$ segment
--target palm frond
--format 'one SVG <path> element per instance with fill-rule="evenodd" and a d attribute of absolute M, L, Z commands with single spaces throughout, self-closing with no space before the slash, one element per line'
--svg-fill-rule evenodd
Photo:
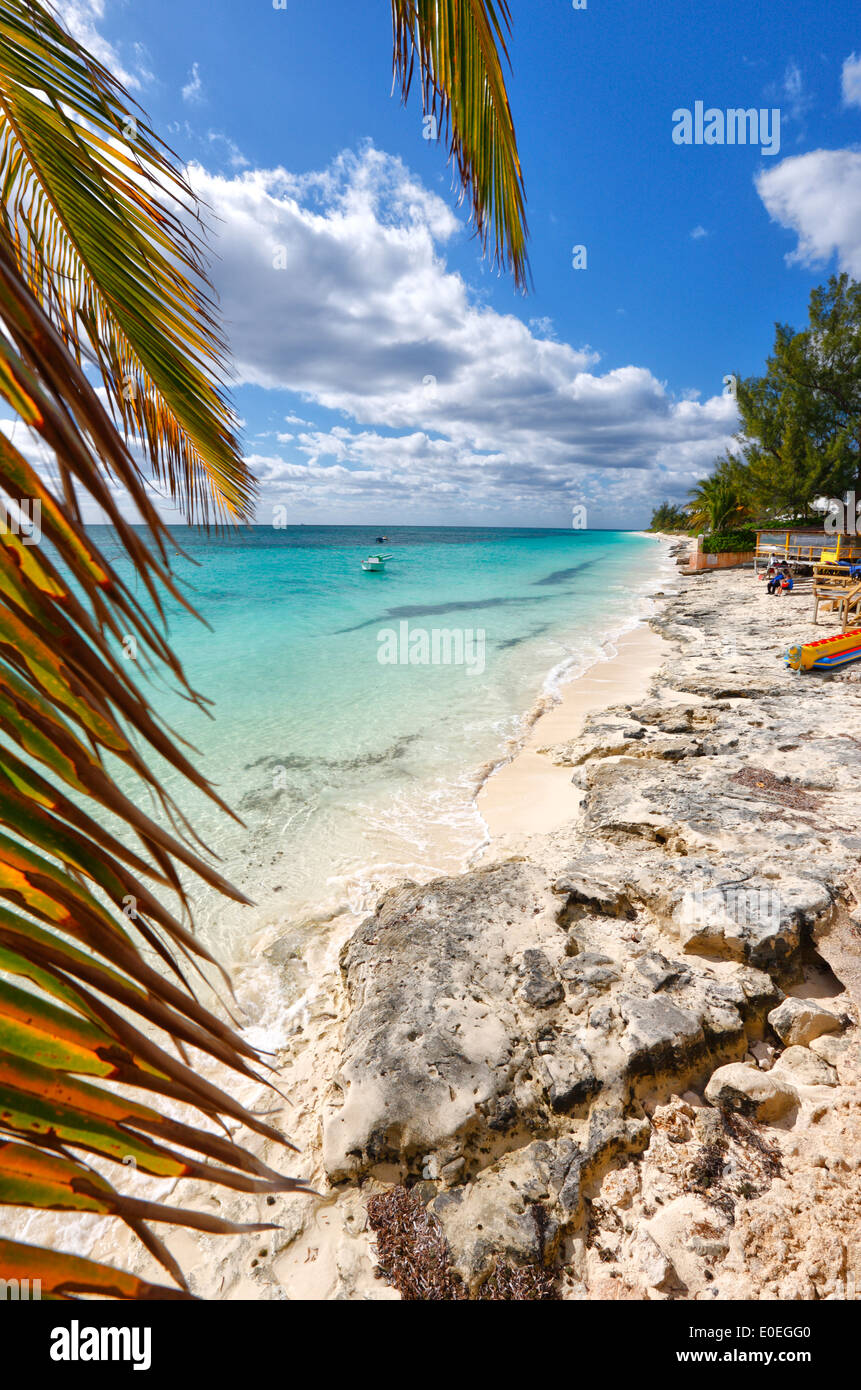
<path fill-rule="evenodd" d="M 475 228 L 484 248 L 493 240 L 494 261 L 511 270 L 518 288 L 525 288 L 528 276 L 527 239 L 524 183 L 503 70 L 503 58 L 507 60 L 506 35 L 511 30 L 508 0 L 392 0 L 395 82 L 399 81 L 404 102 L 408 97 L 417 60 L 419 67 L 424 112 L 436 119 L 449 140 L 449 157 L 456 163 L 460 185 L 470 197 Z"/>
<path fill-rule="evenodd" d="M 154 1284 L 97 1262 L 0 1238 L 0 1277 L 25 1286 L 29 1295 L 35 1284 L 39 1285 L 38 1297 L 65 1302 L 79 1294 L 94 1294 L 110 1298 L 139 1301 L 187 1299 L 192 1296 L 185 1290 Z"/>
<path fill-rule="evenodd" d="M 112 409 L 127 434 L 140 437 L 155 478 L 182 507 L 188 519 L 245 519 L 251 514 L 255 486 L 241 456 L 224 388 L 223 363 L 226 351 L 207 291 L 196 200 L 170 153 L 116 79 L 63 29 L 40 0 L 0 0 L 0 219 L 26 281 L 80 364 L 86 355 L 96 363 Z"/>
<path fill-rule="evenodd" d="M 280 1150 L 291 1146 L 277 1128 L 206 1078 L 185 1053 L 190 1047 L 246 1079 L 265 1084 L 259 1057 L 234 1027 L 199 1001 L 186 978 L 189 968 L 202 969 L 212 958 L 164 895 L 173 895 L 188 916 L 181 870 L 243 902 L 192 841 L 163 824 L 183 825 L 181 816 L 147 762 L 156 753 L 201 790 L 219 800 L 148 704 L 121 655 L 123 633 L 134 633 L 153 666 L 167 671 L 190 702 L 201 703 L 167 644 L 160 616 L 166 594 L 179 598 L 167 559 L 166 535 L 129 452 L 79 366 L 20 273 L 14 251 L 0 231 L 0 395 L 53 454 L 61 485 L 54 493 L 11 439 L 0 432 L 0 492 L 17 503 L 40 503 L 41 544 L 0 525 L 0 1137 L 0 1205 L 94 1212 L 123 1219 L 183 1288 L 180 1268 L 147 1223 L 169 1221 L 212 1232 L 255 1229 L 122 1194 L 92 1167 L 93 1158 L 166 1179 L 194 1178 L 248 1194 L 302 1189 L 224 1131 L 229 1118 Z M 0 1277 L 44 1277 L 56 1297 L 87 1289 L 133 1297 L 168 1296 L 121 1273 L 27 1246 L 0 1241 Z M 145 610 L 80 526 L 83 497 L 100 504 L 114 524 L 114 538 L 142 580 L 151 602 Z M 154 795 L 164 814 L 159 820 L 144 813 L 108 774 L 113 758 Z M 115 478 L 136 502 L 149 533 L 149 546 L 117 511 L 108 477 Z M 132 836 L 132 843 L 97 823 L 106 811 Z"/>

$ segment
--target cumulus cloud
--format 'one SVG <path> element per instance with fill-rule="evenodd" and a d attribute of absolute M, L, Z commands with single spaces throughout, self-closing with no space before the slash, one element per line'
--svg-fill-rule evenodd
<path fill-rule="evenodd" d="M 844 62 L 842 70 L 842 93 L 844 105 L 861 107 L 861 57 L 853 52 Z"/>
<path fill-rule="evenodd" d="M 68 32 L 129 89 L 139 89 L 153 77 L 146 67 L 145 52 L 139 44 L 134 46 L 134 61 L 131 65 L 125 61 L 116 47 L 102 36 L 99 26 L 104 19 L 105 9 L 104 0 L 52 0 L 52 8 Z"/>
<path fill-rule="evenodd" d="M 481 304 L 461 276 L 448 269 L 443 252 L 463 231 L 448 205 L 414 178 L 402 162 L 368 146 L 358 154 L 343 154 L 328 170 L 300 177 L 278 168 L 222 177 L 193 165 L 190 180 L 217 218 L 218 240 L 214 275 L 241 383 L 287 391 L 343 416 L 347 423 L 296 433 L 287 457 L 254 456 L 266 498 L 411 499 L 480 510 L 557 508 L 589 489 L 610 504 L 615 494 L 629 515 L 654 499 L 655 489 L 684 491 L 727 445 L 737 423 L 734 403 L 722 394 L 704 402 L 676 398 L 643 366 L 627 365 L 601 371 L 598 351 L 549 338 L 547 321 L 526 322 Z"/>
<path fill-rule="evenodd" d="M 851 148 L 840 150 L 819 150 L 786 159 L 776 167 L 761 172 L 756 179 L 757 190 L 773 220 L 798 234 L 797 247 L 787 255 L 787 262 L 813 267 L 823 264 L 836 254 L 840 268 L 857 278 L 861 277 L 861 150 Z"/>

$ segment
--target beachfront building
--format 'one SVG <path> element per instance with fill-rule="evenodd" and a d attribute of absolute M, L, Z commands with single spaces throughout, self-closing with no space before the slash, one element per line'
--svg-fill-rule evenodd
<path fill-rule="evenodd" d="M 828 534 L 823 527 L 804 529 L 775 527 L 757 532 L 754 566 L 758 572 L 776 561 L 787 561 L 796 569 L 811 570 L 861 561 L 861 537 L 839 534 Z"/>

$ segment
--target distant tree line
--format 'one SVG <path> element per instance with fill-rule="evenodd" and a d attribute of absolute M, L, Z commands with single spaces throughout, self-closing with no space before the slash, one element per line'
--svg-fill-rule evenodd
<path fill-rule="evenodd" d="M 808 326 L 796 333 L 789 325 L 777 324 L 774 347 L 763 376 L 737 380 L 737 400 L 742 423 L 733 449 L 717 460 L 712 474 L 698 482 L 685 506 L 665 501 L 654 509 L 650 530 L 714 532 L 752 525 L 821 523 L 822 514 L 813 504 L 821 496 L 838 497 L 858 486 L 861 475 L 861 285 L 844 273 L 811 292 Z"/>

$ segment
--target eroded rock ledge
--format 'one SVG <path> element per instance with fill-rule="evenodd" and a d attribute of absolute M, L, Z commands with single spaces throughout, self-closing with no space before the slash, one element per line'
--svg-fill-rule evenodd
<path fill-rule="evenodd" d="M 861 1213 L 857 954 L 861 941 L 856 874 L 861 856 L 861 693 L 851 680 L 792 676 L 779 659 L 789 637 L 812 635 L 805 598 L 768 600 L 748 572 L 691 579 L 654 622 L 671 646 L 648 701 L 590 717 L 578 738 L 545 754 L 572 769 L 572 822 L 564 830 L 529 842 L 528 856 L 487 864 L 470 873 L 391 891 L 345 947 L 341 961 L 350 1007 L 337 1078 L 324 1121 L 324 1162 L 331 1182 L 412 1184 L 442 1225 L 456 1270 L 475 1289 L 499 1261 L 557 1268 L 561 1297 L 839 1297 L 851 1274 L 846 1222 Z M 770 1247 L 766 1229 L 786 1219 L 798 1249 Z M 819 1205 L 815 1224 L 798 1218 L 807 1199 Z"/>

